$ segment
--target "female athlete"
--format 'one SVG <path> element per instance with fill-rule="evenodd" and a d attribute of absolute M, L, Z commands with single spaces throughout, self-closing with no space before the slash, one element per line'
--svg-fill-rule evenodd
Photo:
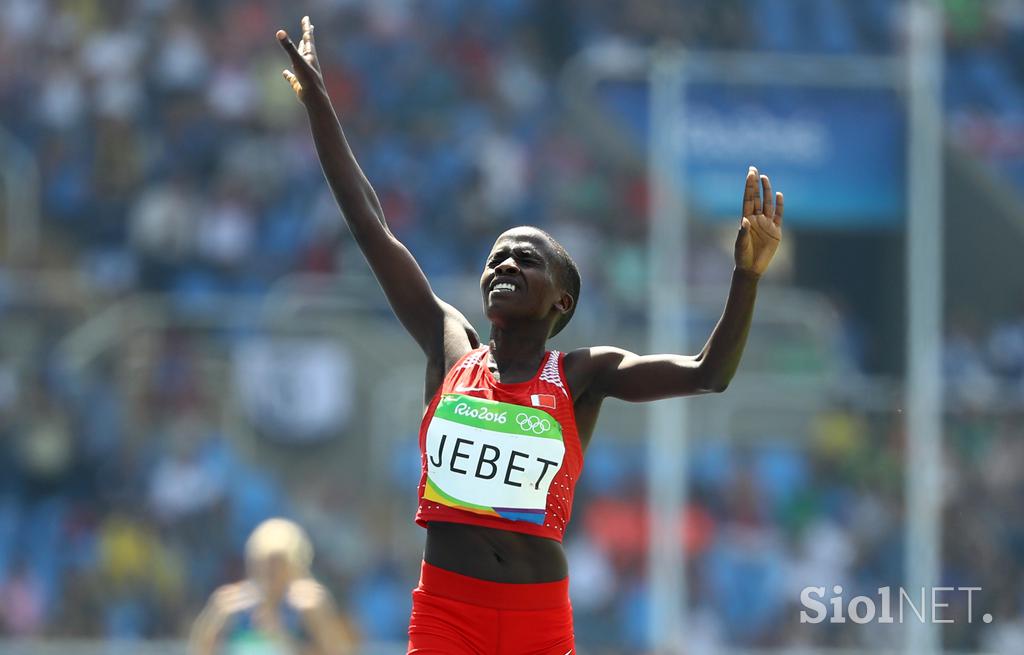
<path fill-rule="evenodd" d="M 306 110 L 320 163 L 345 219 L 395 313 L 426 355 L 425 411 L 420 430 L 422 472 L 416 521 L 428 531 L 419 586 L 414 590 L 408 653 L 420 655 L 498 654 L 503 655 L 568 655 L 575 654 L 566 560 L 561 544 L 583 456 L 605 397 L 636 401 L 724 391 L 737 369 L 750 326 L 758 282 L 780 244 L 783 203 L 782 194 L 772 194 L 770 180 L 752 168 L 747 174 L 741 220 L 735 247 L 735 269 L 724 313 L 701 352 L 693 357 L 675 354 L 639 355 L 614 347 L 585 347 L 565 354 L 545 349 L 547 340 L 569 323 L 578 299 L 581 278 L 571 257 L 548 233 L 532 227 L 517 227 L 500 235 L 489 253 L 480 280 L 484 310 L 492 328 L 485 344 L 462 314 L 436 296 L 413 256 L 390 231 L 375 193 L 353 155 L 328 96 L 318 63 L 312 25 L 305 16 L 298 47 L 282 29 L 276 33 L 294 68 L 282 72 Z"/>

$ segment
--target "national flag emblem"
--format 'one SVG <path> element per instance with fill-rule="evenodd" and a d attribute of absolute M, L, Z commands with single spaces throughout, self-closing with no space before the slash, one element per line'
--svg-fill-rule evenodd
<path fill-rule="evenodd" d="M 533 406 L 554 409 L 556 408 L 556 397 L 551 394 L 533 394 L 531 397 L 531 402 Z"/>

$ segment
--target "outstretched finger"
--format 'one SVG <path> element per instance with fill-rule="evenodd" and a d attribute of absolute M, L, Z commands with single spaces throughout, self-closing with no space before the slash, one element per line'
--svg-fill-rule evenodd
<path fill-rule="evenodd" d="M 301 27 L 302 33 L 298 47 L 299 53 L 304 56 L 310 55 L 309 21 L 308 16 L 304 16 L 301 20 Z"/>
<path fill-rule="evenodd" d="M 292 72 L 288 70 L 283 70 L 282 74 L 285 80 L 289 83 L 293 90 L 296 94 L 301 100 L 302 88 L 301 84 L 297 78 Z"/>
<path fill-rule="evenodd" d="M 775 207 L 774 222 L 776 226 L 781 226 L 783 217 L 784 205 L 784 200 L 783 195 L 780 191 L 775 194 Z"/>
<path fill-rule="evenodd" d="M 297 67 L 305 65 L 305 61 L 296 48 L 295 44 L 290 39 L 286 31 L 282 29 L 277 31 L 276 35 L 277 39 L 292 61 L 293 65 Z"/>
<path fill-rule="evenodd" d="M 760 177 L 762 191 L 763 205 L 763 214 L 771 218 L 774 216 L 774 208 L 772 188 L 768 176 L 762 174 Z"/>
<path fill-rule="evenodd" d="M 760 204 L 757 200 L 758 194 L 756 169 L 752 167 L 748 171 L 745 185 L 742 210 L 742 215 L 746 217 L 754 214 L 755 203 Z"/>
<path fill-rule="evenodd" d="M 303 54 L 311 54 L 315 56 L 315 49 L 313 35 L 314 27 L 308 15 L 302 17 L 301 24 L 303 33 L 302 36 L 302 41 L 304 46 L 304 50 Z"/>
<path fill-rule="evenodd" d="M 754 190 L 752 211 L 754 215 L 762 213 L 762 200 L 760 191 L 759 178 L 760 177 L 758 169 L 752 165 L 749 170 L 753 180 L 753 190 Z"/>

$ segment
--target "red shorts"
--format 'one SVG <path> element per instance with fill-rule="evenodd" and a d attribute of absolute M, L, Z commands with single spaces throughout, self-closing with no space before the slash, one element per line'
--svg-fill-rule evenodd
<path fill-rule="evenodd" d="M 440 569 L 423 562 L 419 586 L 412 592 L 413 602 L 407 655 L 575 655 L 572 614 L 568 593 L 568 579 L 550 583 L 530 584 L 510 584 L 485 581 Z"/>

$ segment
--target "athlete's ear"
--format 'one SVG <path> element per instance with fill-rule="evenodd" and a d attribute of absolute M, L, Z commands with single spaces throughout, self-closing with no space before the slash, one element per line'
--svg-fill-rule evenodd
<path fill-rule="evenodd" d="M 555 309 L 561 314 L 565 315 L 573 308 L 574 300 L 570 293 L 563 292 L 554 304 Z"/>

